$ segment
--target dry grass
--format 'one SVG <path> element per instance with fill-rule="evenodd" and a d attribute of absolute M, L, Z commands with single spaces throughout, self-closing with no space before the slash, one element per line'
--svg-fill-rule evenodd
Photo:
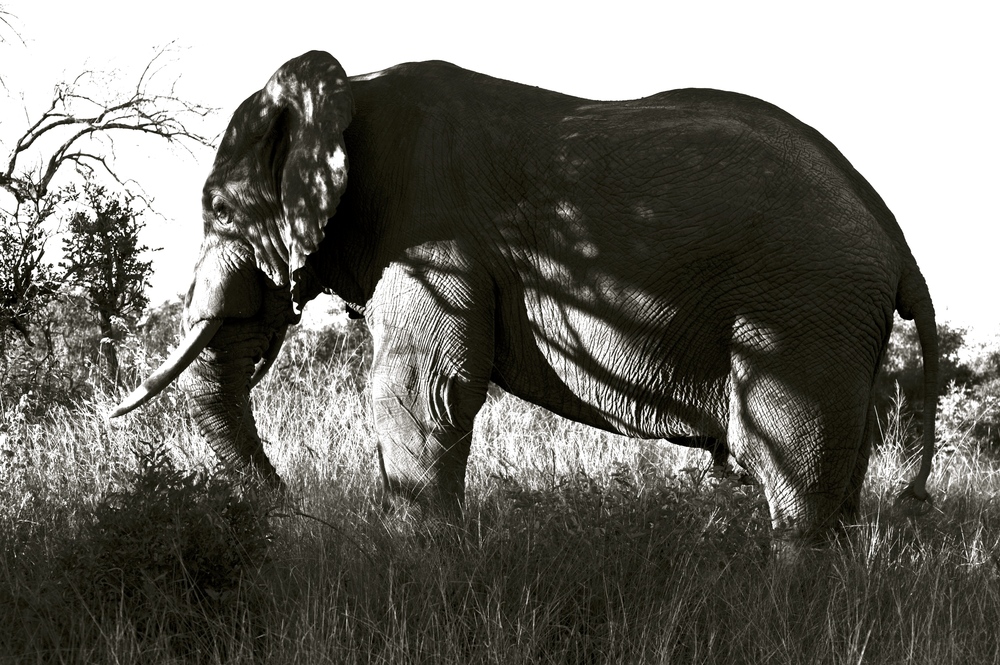
<path fill-rule="evenodd" d="M 293 499 L 282 503 L 233 487 L 229 498 L 207 500 L 183 484 L 186 469 L 202 469 L 210 479 L 213 457 L 194 433 L 176 394 L 122 423 L 109 424 L 99 415 L 109 402 L 53 412 L 44 424 L 11 428 L 0 458 L 0 662 L 233 663 L 1000 663 L 996 626 L 1000 624 L 1000 465 L 971 443 L 939 457 L 932 481 L 936 510 L 915 520 L 894 512 L 891 502 L 910 469 L 903 451 L 904 426 L 874 456 L 865 496 L 862 521 L 841 544 L 788 563 L 771 557 L 766 510 L 757 489 L 706 474 L 708 455 L 662 443 L 629 440 L 575 425 L 506 396 L 493 396 L 479 418 L 469 473 L 468 514 L 459 526 L 427 525 L 385 518 L 377 508 L 378 476 L 363 390 L 351 379 L 359 363 L 351 347 L 331 352 L 327 363 L 309 361 L 321 339 L 293 340 L 285 369 L 266 379 L 255 400 L 271 456 L 290 484 Z M 126 494 L 143 468 L 197 506 L 174 514 L 175 541 L 182 541 L 186 522 L 215 523 L 227 534 L 226 500 L 250 502 L 270 540 L 263 557 L 236 536 L 231 541 L 248 557 L 230 570 L 232 591 L 209 594 L 169 558 L 182 548 L 134 546 L 119 565 L 87 529 L 111 493 Z M 91 560 L 150 571 L 143 583 L 97 593 L 85 577 L 106 571 L 66 564 L 67 549 Z M 113 518 L 136 530 L 151 519 L 136 498 Z M 157 443 L 169 450 L 171 463 L 148 471 Z"/>

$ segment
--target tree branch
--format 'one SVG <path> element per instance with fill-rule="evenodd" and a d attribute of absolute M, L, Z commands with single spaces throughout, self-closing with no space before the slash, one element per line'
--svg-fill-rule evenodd
<path fill-rule="evenodd" d="M 6 10 L 5 6 L 0 6 L 0 23 L 12 32 L 23 47 L 25 45 L 24 41 L 17 29 L 12 24 L 9 18 L 14 18 L 13 14 Z M 6 43 L 7 39 L 3 35 L 2 31 L 0 31 L 0 44 Z M 0 84 L 6 91 L 6 85 L 1 76 L 0 79 Z"/>
<path fill-rule="evenodd" d="M 78 91 L 82 81 L 93 73 L 88 71 L 81 74 L 71 83 L 57 85 L 49 109 L 19 137 L 11 154 L 5 171 L 0 174 L 0 185 L 21 202 L 26 198 L 38 199 L 46 195 L 53 179 L 66 162 L 80 163 L 83 158 L 100 161 L 108 172 L 118 179 L 107 157 L 101 157 L 88 145 L 96 138 L 126 132 L 159 137 L 190 151 L 187 145 L 192 143 L 211 147 L 212 141 L 188 128 L 186 121 L 207 116 L 214 109 L 180 99 L 174 92 L 176 81 L 171 84 L 167 93 L 151 92 L 153 76 L 164 69 L 157 64 L 170 46 L 158 50 L 144 68 L 133 91 L 126 97 L 108 101 Z M 62 140 L 45 161 L 46 165 L 36 180 L 18 176 L 21 158 L 43 139 Z"/>

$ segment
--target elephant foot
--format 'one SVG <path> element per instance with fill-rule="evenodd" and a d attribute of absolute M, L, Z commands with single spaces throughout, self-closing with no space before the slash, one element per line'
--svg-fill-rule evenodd
<path fill-rule="evenodd" d="M 450 492 L 432 492 L 426 490 L 418 493 L 389 488 L 383 490 L 381 502 L 381 509 L 384 515 L 403 520 L 421 523 L 439 522 L 455 525 L 462 524 L 464 513 L 464 502 L 460 496 Z"/>
<path fill-rule="evenodd" d="M 417 501 L 409 497 L 386 492 L 381 500 L 382 526 L 392 535 L 394 542 L 415 544 L 421 552 L 450 553 L 449 560 L 456 556 L 461 556 L 470 540 L 474 540 L 474 530 L 467 519 L 463 507 L 456 500 L 446 504 Z"/>
<path fill-rule="evenodd" d="M 857 517 L 843 511 L 828 515 L 825 519 L 812 519 L 784 520 L 777 523 L 772 520 L 772 550 L 777 560 L 795 560 L 811 552 L 828 552 L 844 547 L 851 549 L 851 535 L 857 530 L 853 528 Z"/>

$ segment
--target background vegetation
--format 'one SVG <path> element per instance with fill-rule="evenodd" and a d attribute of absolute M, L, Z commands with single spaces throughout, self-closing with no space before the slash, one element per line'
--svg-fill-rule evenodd
<path fill-rule="evenodd" d="M 4 397 L 0 439 L 0 662 L 285 663 L 413 662 L 636 663 L 999 662 L 995 628 L 1000 618 L 1000 464 L 996 439 L 997 350 L 962 346 L 961 331 L 942 330 L 952 340 L 933 487 L 937 507 L 916 519 L 897 512 L 890 503 L 912 470 L 913 420 L 906 395 L 915 384 L 914 334 L 899 325 L 886 363 L 883 426 L 865 492 L 863 520 L 840 545 L 797 562 L 776 563 L 771 554 L 766 508 L 756 487 L 711 470 L 708 455 L 659 442 L 633 441 L 576 425 L 497 392 L 479 417 L 469 474 L 469 512 L 461 526 L 422 525 L 384 517 L 377 507 L 378 479 L 364 388 L 371 353 L 363 322 L 298 329 L 254 397 L 267 448 L 292 489 L 288 500 L 260 493 L 223 476 L 187 417 L 184 394 L 174 387 L 136 415 L 111 424 L 102 417 L 115 401 L 74 354 L 92 333 L 59 317 L 78 317 L 69 307 L 55 311 L 51 326 L 65 342 L 65 359 L 37 369 L 30 398 Z M 140 375 L 155 366 L 175 337 L 176 305 L 152 312 L 122 344 L 122 370 Z"/>

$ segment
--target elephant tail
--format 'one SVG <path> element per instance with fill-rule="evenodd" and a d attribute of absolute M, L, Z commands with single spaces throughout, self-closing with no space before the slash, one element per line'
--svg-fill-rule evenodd
<path fill-rule="evenodd" d="M 938 339 L 934 307 L 925 280 L 914 263 L 904 274 L 897 289 L 896 308 L 904 319 L 914 320 L 921 348 L 924 374 L 923 435 L 920 469 L 896 500 L 897 506 L 905 499 L 913 499 L 930 505 L 932 501 L 926 489 L 926 483 L 931 472 L 935 443 L 935 424 L 938 405 Z"/>

